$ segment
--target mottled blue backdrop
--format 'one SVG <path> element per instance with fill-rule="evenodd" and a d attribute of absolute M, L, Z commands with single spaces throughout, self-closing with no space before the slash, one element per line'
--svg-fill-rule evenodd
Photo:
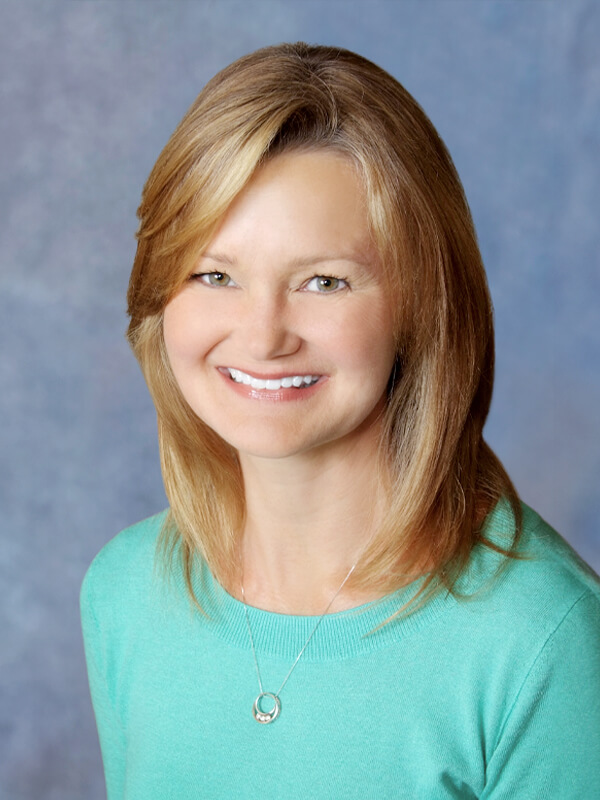
<path fill-rule="evenodd" d="M 2 539 L 0 550 L 0 796 L 9 800 L 95 800 L 104 796 L 101 764 L 88 694 L 78 620 L 78 589 L 87 564 L 104 543 L 121 528 L 165 506 L 156 451 L 154 413 L 136 365 L 125 344 L 125 290 L 134 251 L 135 212 L 143 182 L 166 139 L 205 81 L 234 58 L 265 44 L 297 39 L 347 46 L 376 61 L 400 79 L 425 107 L 453 154 L 473 210 L 496 307 L 498 367 L 496 393 L 487 434 L 523 494 L 598 570 L 600 566 L 600 373 L 600 265 L 600 4 L 592 0 L 271 0 L 168 0 L 59 0 L 0 2 L 1 158 L 0 272 L 0 432 Z"/>

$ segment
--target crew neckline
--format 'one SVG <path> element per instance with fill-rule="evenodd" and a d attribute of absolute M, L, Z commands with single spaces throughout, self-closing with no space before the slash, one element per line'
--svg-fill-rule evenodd
<path fill-rule="evenodd" d="M 318 630 L 303 655 L 304 661 L 334 660 L 381 648 L 420 629 L 428 624 L 442 612 L 456 604 L 456 600 L 447 592 L 438 594 L 409 614 L 403 614 L 379 628 L 388 619 L 400 609 L 418 591 L 422 578 L 383 598 L 347 610 L 326 614 L 319 624 Z M 204 621 L 211 633 L 235 647 L 249 649 L 249 635 L 244 604 L 232 596 L 215 580 L 206 564 L 202 562 L 195 583 L 195 589 L 203 611 Z M 320 615 L 294 615 L 268 611 L 247 605 L 248 614 L 257 653 L 287 659 L 295 657 L 313 630 Z"/>
<path fill-rule="evenodd" d="M 319 624 L 318 630 L 303 655 L 303 661 L 338 660 L 385 647 L 416 633 L 436 620 L 441 614 L 456 608 L 461 601 L 448 590 L 441 590 L 421 605 L 416 601 L 414 610 L 402 613 L 387 622 L 397 612 L 416 594 L 422 583 L 423 577 L 390 594 L 352 609 L 326 614 Z M 206 563 L 201 561 L 193 577 L 193 587 L 202 609 L 196 613 L 210 632 L 234 647 L 246 650 L 250 645 L 245 605 L 230 594 L 215 580 Z M 314 628 L 319 615 L 290 615 L 247 606 L 256 653 L 288 660 L 295 658 Z M 457 585 L 460 593 L 469 594 L 497 574 L 498 564 L 504 557 L 479 544 L 474 550 L 470 560 Z M 507 503 L 500 501 L 488 516 L 483 532 L 500 544 L 515 523 Z"/>

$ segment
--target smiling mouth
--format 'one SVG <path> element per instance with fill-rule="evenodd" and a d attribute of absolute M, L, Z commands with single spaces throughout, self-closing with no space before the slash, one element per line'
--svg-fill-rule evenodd
<path fill-rule="evenodd" d="M 260 390 L 276 391 L 289 388 L 303 389 L 315 384 L 319 380 L 320 376 L 316 375 L 292 375 L 283 377 L 279 379 L 260 379 L 243 372 L 240 370 L 228 367 L 226 370 L 233 381 L 237 383 L 247 385 L 253 389 Z"/>

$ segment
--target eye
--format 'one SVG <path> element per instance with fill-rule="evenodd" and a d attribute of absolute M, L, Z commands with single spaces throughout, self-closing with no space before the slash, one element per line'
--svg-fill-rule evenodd
<path fill-rule="evenodd" d="M 334 293 L 348 287 L 346 280 L 330 276 L 315 276 L 306 283 L 304 287 L 307 291 L 322 293 Z"/>
<path fill-rule="evenodd" d="M 191 278 L 198 280 L 206 285 L 213 287 L 222 287 L 237 286 L 228 274 L 222 272 L 217 271 L 213 272 L 192 274 Z"/>

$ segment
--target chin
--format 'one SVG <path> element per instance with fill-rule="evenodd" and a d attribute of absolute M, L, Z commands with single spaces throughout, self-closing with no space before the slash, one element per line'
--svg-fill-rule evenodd
<path fill-rule="evenodd" d="M 311 458 L 317 458 L 327 455 L 332 456 L 338 448 L 341 454 L 346 454 L 348 445 L 354 440 L 364 438 L 364 430 L 357 437 L 358 431 L 348 431 L 322 432 L 321 435 L 306 436 L 278 434 L 272 430 L 262 436 L 247 436 L 233 437 L 227 440 L 239 453 L 243 457 L 266 459 Z"/>
<path fill-rule="evenodd" d="M 378 440 L 378 427 L 375 423 L 380 414 L 379 409 L 372 409 L 369 415 L 354 414 L 346 407 L 336 420 L 330 418 L 327 422 L 317 419 L 312 414 L 290 420 L 285 413 L 281 418 L 277 413 L 244 416 L 224 415 L 211 408 L 211 413 L 201 414 L 196 411 L 201 419 L 242 456 L 266 459 L 282 459 L 300 456 L 332 454 L 338 448 L 340 453 L 347 453 L 347 447 L 361 442 Z"/>
<path fill-rule="evenodd" d="M 242 440 L 228 442 L 238 451 L 241 457 L 244 457 L 278 460 L 306 454 L 320 449 L 320 445 L 313 443 L 309 444 L 305 443 L 300 443 L 278 439 L 271 441 L 266 437 L 259 441 L 254 441 Z"/>

